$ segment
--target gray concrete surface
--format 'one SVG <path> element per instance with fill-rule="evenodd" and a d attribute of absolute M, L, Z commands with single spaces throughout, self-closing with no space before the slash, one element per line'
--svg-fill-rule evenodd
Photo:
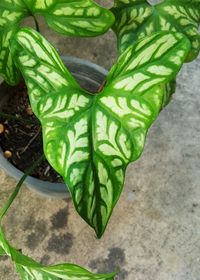
<path fill-rule="evenodd" d="M 195 62 L 185 65 L 178 79 L 177 91 L 171 103 L 163 112 L 150 130 L 143 155 L 136 163 L 129 166 L 126 176 L 126 182 L 123 193 L 115 209 L 105 234 L 101 240 L 96 239 L 92 230 L 75 213 L 71 200 L 59 200 L 43 198 L 24 187 L 9 212 L 4 223 L 8 239 L 18 248 L 22 248 L 24 253 L 46 264 L 62 262 L 73 262 L 88 268 L 93 271 L 103 272 L 121 269 L 116 280 L 200 280 L 200 78 L 200 56 Z M 71 39 L 57 36 L 50 30 L 48 36 L 55 44 L 60 52 L 88 59 L 107 68 L 112 64 L 116 57 L 116 47 L 114 35 L 110 32 L 106 35 L 95 39 Z M 2 171 L 0 171 L 0 206 L 4 202 L 11 192 L 16 182 Z M 9 260 L 2 258 L 0 262 L 0 280 L 19 280 Z"/>

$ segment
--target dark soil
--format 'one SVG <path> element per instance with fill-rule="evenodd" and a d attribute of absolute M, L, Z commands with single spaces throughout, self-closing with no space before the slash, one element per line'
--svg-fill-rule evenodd
<path fill-rule="evenodd" d="M 0 145 L 3 151 L 10 151 L 11 156 L 8 160 L 15 166 L 20 170 L 24 172 L 28 168 L 43 154 L 43 148 L 41 127 L 38 120 L 32 112 L 28 98 L 27 89 L 23 81 L 19 85 L 15 87 L 11 87 L 4 85 L 4 89 L 6 95 L 10 96 L 2 108 L 0 114 L 0 124 L 4 124 L 4 132 L 0 134 Z M 59 174 L 53 170 L 53 169 L 48 163 L 45 159 L 35 170 L 31 175 L 44 181 L 55 182 L 63 182 L 63 181 Z M 5 115 L 8 114 L 9 116 Z"/>

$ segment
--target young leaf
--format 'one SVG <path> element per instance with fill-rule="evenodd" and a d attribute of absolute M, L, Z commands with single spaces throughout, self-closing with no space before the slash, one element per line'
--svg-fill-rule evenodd
<path fill-rule="evenodd" d="M 120 51 L 122 52 L 137 40 L 158 31 L 171 31 L 184 33 L 190 40 L 192 45 L 191 50 L 187 58 L 187 62 L 196 58 L 200 49 L 200 36 L 198 31 L 198 27 L 200 22 L 200 0 L 165 0 L 160 3 L 155 5 L 151 5 L 145 0 L 129 0 L 125 1 L 121 0 L 116 0 L 112 10 L 116 17 L 116 20 L 113 28 L 118 38 L 118 43 Z"/>
<path fill-rule="evenodd" d="M 16 267 L 17 272 L 21 275 L 21 280 L 80 280 L 114 280 L 116 273 L 106 274 L 93 274 L 86 270 L 76 265 L 72 264 L 62 264 L 50 266 L 45 266 L 39 263 L 24 255 L 19 251 L 12 247 L 6 239 L 2 228 L 0 228 L 0 251 L 2 250 L 6 252 L 7 255 L 11 258 L 14 263 Z"/>
<path fill-rule="evenodd" d="M 190 48 L 190 43 L 186 37 L 178 33 L 158 33 L 144 39 L 127 49 L 110 72 L 104 90 L 99 94 L 92 95 L 79 87 L 70 74 L 64 67 L 50 44 L 37 33 L 30 29 L 23 29 L 17 33 L 12 43 L 12 52 L 28 86 L 29 94 L 33 110 L 41 122 L 43 130 L 44 151 L 49 162 L 57 172 L 62 175 L 72 195 L 75 206 L 80 215 L 94 228 L 98 237 L 102 235 L 115 205 L 121 193 L 124 181 L 125 171 L 128 164 L 138 158 L 143 150 L 146 133 L 164 105 L 166 97 L 171 91 L 165 91 L 165 84 L 172 80 L 179 70 L 186 57 Z"/>
<path fill-rule="evenodd" d="M 0 0 L 0 75 L 5 79 L 8 84 L 13 85 L 17 84 L 19 80 L 19 73 L 15 66 L 9 50 L 9 41 L 15 33 L 19 30 L 19 26 L 22 19 L 32 15 L 39 14 L 43 15 L 50 27 L 56 31 L 65 35 L 82 36 L 96 36 L 107 31 L 114 22 L 114 17 L 111 12 L 99 6 L 93 0 L 85 0 L 79 1 L 75 0 L 71 1 L 67 0 Z"/>

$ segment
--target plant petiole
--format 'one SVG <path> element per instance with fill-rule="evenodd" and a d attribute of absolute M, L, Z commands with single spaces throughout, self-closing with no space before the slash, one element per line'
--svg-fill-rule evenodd
<path fill-rule="evenodd" d="M 24 174 L 19 181 L 16 186 L 13 192 L 7 201 L 1 209 L 0 212 L 0 225 L 1 223 L 3 218 L 10 207 L 12 203 L 18 194 L 25 180 L 29 175 L 45 158 L 44 154 L 38 158 L 39 159 L 35 161 L 32 166 L 27 169 Z"/>

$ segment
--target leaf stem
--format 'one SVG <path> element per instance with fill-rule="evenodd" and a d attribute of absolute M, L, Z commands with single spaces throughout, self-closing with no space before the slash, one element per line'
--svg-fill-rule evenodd
<path fill-rule="evenodd" d="M 98 93 L 102 93 L 101 92 L 104 88 L 107 82 L 107 80 L 104 80 L 100 86 L 98 90 Z"/>
<path fill-rule="evenodd" d="M 1 223 L 4 216 L 10 207 L 14 200 L 18 194 L 21 188 L 21 187 L 25 180 L 29 175 L 37 166 L 37 165 L 45 159 L 44 154 L 38 158 L 39 159 L 35 161 L 32 166 L 27 169 L 24 174 L 19 181 L 16 186 L 13 192 L 7 201 L 1 209 L 0 212 L 0 223 Z"/>
<path fill-rule="evenodd" d="M 32 14 L 35 24 L 37 32 L 41 33 L 40 32 L 39 24 L 34 14 Z"/>

